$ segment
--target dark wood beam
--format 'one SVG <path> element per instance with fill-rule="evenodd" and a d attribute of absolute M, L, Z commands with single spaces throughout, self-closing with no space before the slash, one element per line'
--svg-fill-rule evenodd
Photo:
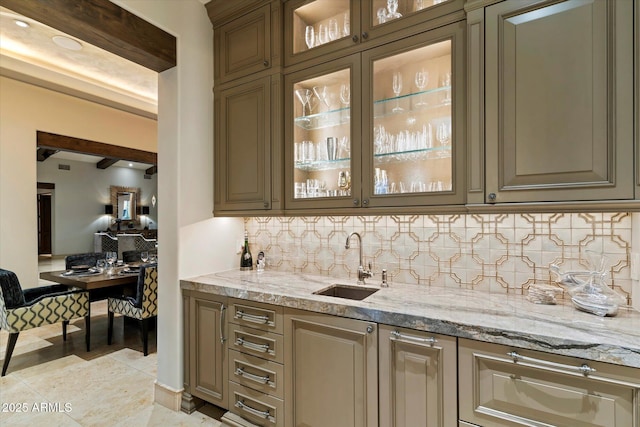
<path fill-rule="evenodd" d="M 176 66 L 176 38 L 168 33 L 122 8 L 108 0 L 0 0 L 0 5 L 20 14 L 44 24 L 157 72 L 161 72 Z"/>
<path fill-rule="evenodd" d="M 96 166 L 99 169 L 105 169 L 111 166 L 116 163 L 122 159 L 114 158 L 104 158 L 97 163 Z"/>
<path fill-rule="evenodd" d="M 55 183 L 51 183 L 37 182 L 37 188 L 40 189 L 55 189 Z"/>
<path fill-rule="evenodd" d="M 157 153 L 124 147 L 98 142 L 77 138 L 49 133 L 41 131 L 37 131 L 37 147 L 55 150 L 68 151 L 114 159 L 118 159 L 153 165 L 157 165 Z"/>
<path fill-rule="evenodd" d="M 46 160 L 51 156 L 57 152 L 59 150 L 54 150 L 46 148 L 38 148 L 37 153 L 37 161 L 42 162 Z"/>
<path fill-rule="evenodd" d="M 151 167 L 147 169 L 146 168 L 145 174 L 148 175 L 153 175 L 157 173 L 157 165 L 155 165 Z"/>

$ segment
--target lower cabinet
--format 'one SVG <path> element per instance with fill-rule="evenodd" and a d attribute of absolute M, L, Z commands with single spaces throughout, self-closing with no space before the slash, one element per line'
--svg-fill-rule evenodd
<path fill-rule="evenodd" d="M 285 311 L 285 380 L 286 409 L 285 426 L 290 427 L 298 426 L 365 427 L 378 426 L 378 382 L 377 325 L 374 323 L 290 309 Z"/>
<path fill-rule="evenodd" d="M 185 354 L 185 359 L 188 353 L 189 373 L 189 393 L 194 396 L 223 408 L 227 408 L 227 391 L 228 387 L 227 368 L 227 348 L 226 344 L 227 328 L 225 317 L 227 306 L 227 298 L 203 293 L 184 293 L 188 296 L 189 312 L 189 331 L 188 350 Z"/>
<path fill-rule="evenodd" d="M 511 426 L 518 425 L 547 426 L 584 426 L 630 427 L 640 425 L 640 369 L 620 366 L 555 355 L 494 344 L 459 339 L 458 355 L 459 359 L 459 407 L 461 420 L 483 426 Z"/>
<path fill-rule="evenodd" d="M 379 325 L 379 387 L 380 427 L 399 427 L 432 426 L 452 427 L 458 425 L 457 408 L 457 347 L 456 338 L 425 332 L 383 325 Z"/>

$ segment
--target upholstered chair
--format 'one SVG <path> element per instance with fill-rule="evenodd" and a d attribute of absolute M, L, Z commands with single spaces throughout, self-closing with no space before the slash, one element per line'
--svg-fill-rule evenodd
<path fill-rule="evenodd" d="M 89 293 L 78 288 L 71 288 L 64 285 L 56 285 L 33 288 L 23 290 L 15 273 L 0 268 L 0 329 L 8 330 L 9 336 L 2 371 L 2 377 L 6 373 L 12 354 L 20 332 L 26 330 L 50 324 L 62 322 L 63 338 L 66 342 L 66 332 L 69 321 L 76 318 L 85 317 L 85 337 L 87 352 L 90 348 Z"/>
<path fill-rule="evenodd" d="M 157 316 L 158 309 L 157 288 L 158 285 L 157 264 L 145 264 L 140 267 L 136 289 L 136 293 L 135 297 L 124 296 L 118 297 L 110 297 L 108 300 L 108 344 L 111 345 L 113 332 L 113 321 L 115 313 L 140 320 L 142 325 L 143 345 L 144 356 L 148 356 L 148 338 L 149 320 Z"/>
<path fill-rule="evenodd" d="M 90 267 L 95 267 L 98 259 L 105 259 L 105 253 L 83 253 L 81 254 L 75 254 L 65 257 L 65 268 L 68 270 L 75 266 L 86 265 Z"/>

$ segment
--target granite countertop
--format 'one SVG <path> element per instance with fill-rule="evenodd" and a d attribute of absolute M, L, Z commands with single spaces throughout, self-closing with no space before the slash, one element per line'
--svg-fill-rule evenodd
<path fill-rule="evenodd" d="M 260 302 L 443 334 L 616 364 L 640 368 L 640 311 L 621 307 L 616 317 L 602 317 L 576 310 L 568 300 L 555 305 L 532 304 L 524 296 L 497 294 L 461 289 L 393 283 L 361 301 L 311 294 L 334 283 L 355 284 L 355 279 L 269 271 L 262 272 L 231 270 L 182 280 L 180 288 Z M 379 287 L 379 278 L 368 279 L 367 286 Z"/>

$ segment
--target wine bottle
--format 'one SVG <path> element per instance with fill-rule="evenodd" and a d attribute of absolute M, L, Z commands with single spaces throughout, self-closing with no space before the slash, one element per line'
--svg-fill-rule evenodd
<path fill-rule="evenodd" d="M 249 248 L 248 239 L 248 234 L 245 230 L 244 239 L 244 244 L 241 256 L 240 263 L 240 270 L 252 270 L 253 266 L 253 262 L 251 253 Z"/>

